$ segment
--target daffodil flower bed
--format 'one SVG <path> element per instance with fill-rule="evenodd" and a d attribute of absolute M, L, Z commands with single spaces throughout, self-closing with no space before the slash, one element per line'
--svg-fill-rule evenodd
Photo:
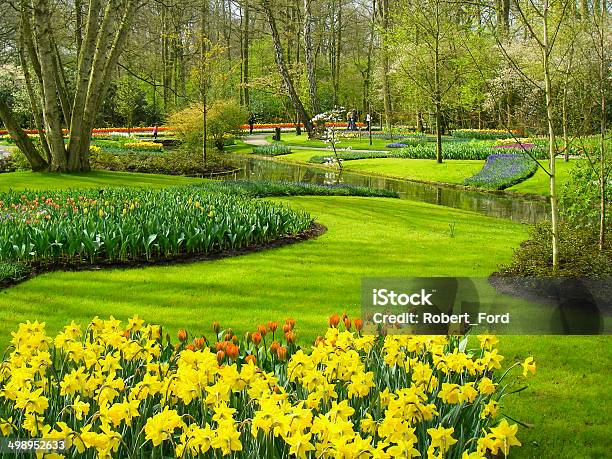
<path fill-rule="evenodd" d="M 256 199 L 194 187 L 177 187 L 158 190 L 118 188 L 101 191 L 96 190 L 0 193 L 0 261 L 16 261 L 69 264 L 167 259 L 239 249 L 272 241 L 284 236 L 297 234 L 311 227 L 313 220 L 308 214 L 291 210 L 284 206 Z"/>
<path fill-rule="evenodd" d="M 38 457 L 123 458 L 184 457 L 222 458 L 445 458 L 475 459 L 508 454 L 512 446 L 520 446 L 515 425 L 500 417 L 500 402 L 512 390 L 506 374 L 521 363 L 516 363 L 501 374 L 503 358 L 496 349 L 497 338 L 479 335 L 480 347 L 464 350 L 467 340 L 457 337 L 433 336 L 377 336 L 361 334 L 362 321 L 332 316 L 329 330 L 308 350 L 296 346 L 296 322 L 289 318 L 282 326 L 272 321 L 240 340 L 230 329 L 224 330 L 215 322 L 211 341 L 201 335 L 190 340 L 186 331 L 180 330 L 176 344 L 156 325 L 148 325 L 136 316 L 123 325 L 119 320 L 94 318 L 85 330 L 73 322 L 54 338 L 46 335 L 44 322 L 20 324 L 0 366 L 0 434 L 5 437 L 59 439 L 65 441 L 66 450 Z M 532 357 L 522 363 L 524 375 L 536 371 Z"/>

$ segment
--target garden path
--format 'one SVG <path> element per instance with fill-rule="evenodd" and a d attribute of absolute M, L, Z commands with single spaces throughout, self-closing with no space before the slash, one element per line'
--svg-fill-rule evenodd
<path fill-rule="evenodd" d="M 271 145 L 269 144 L 271 143 L 266 140 L 266 135 L 258 134 L 250 134 L 244 139 L 244 143 L 255 146 L 262 146 Z"/>

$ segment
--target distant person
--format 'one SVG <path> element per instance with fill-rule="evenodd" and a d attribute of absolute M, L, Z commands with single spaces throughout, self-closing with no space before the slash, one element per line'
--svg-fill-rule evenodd
<path fill-rule="evenodd" d="M 254 127 L 256 119 L 255 118 L 254 114 L 251 113 L 249 119 L 248 118 L 249 128 L 249 134 L 252 134 L 253 132 Z"/>
<path fill-rule="evenodd" d="M 352 128 L 352 113 L 349 111 L 347 111 L 347 130 L 351 130 Z"/>
<path fill-rule="evenodd" d="M 155 140 L 157 140 L 158 134 L 158 127 L 156 124 L 153 128 L 153 136 Z"/>
<path fill-rule="evenodd" d="M 366 126 L 367 124 L 367 130 L 370 131 L 371 129 L 371 116 L 368 112 L 365 116 Z"/>
<path fill-rule="evenodd" d="M 357 129 L 358 113 L 356 109 L 353 109 L 352 112 L 352 130 L 354 131 L 358 130 Z"/>

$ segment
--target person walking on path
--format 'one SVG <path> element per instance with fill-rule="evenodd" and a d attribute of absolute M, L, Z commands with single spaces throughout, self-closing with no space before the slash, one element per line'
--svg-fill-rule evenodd
<path fill-rule="evenodd" d="M 357 128 L 358 114 L 356 109 L 353 109 L 352 112 L 352 130 L 356 132 Z"/>
<path fill-rule="evenodd" d="M 155 140 L 157 140 L 158 134 L 158 126 L 156 125 L 154 125 L 153 130 L 153 136 Z"/>
<path fill-rule="evenodd" d="M 253 133 L 254 125 L 256 120 L 254 115 L 252 112 L 248 120 L 249 126 L 249 134 L 251 134 Z"/>
<path fill-rule="evenodd" d="M 371 117 L 370 113 L 367 113 L 365 117 L 365 119 L 368 132 L 369 131 L 371 130 Z"/>

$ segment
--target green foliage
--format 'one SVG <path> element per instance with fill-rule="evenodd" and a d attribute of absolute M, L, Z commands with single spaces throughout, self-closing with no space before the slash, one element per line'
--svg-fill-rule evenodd
<path fill-rule="evenodd" d="M 247 114 L 244 108 L 232 100 L 221 100 L 213 103 L 207 110 L 207 138 L 211 139 L 219 150 L 223 149 L 228 139 L 238 137 L 242 135 L 241 126 L 247 120 Z M 187 147 L 194 149 L 201 147 L 203 139 L 203 113 L 201 105 L 193 105 L 170 116 L 169 122 L 174 128 L 177 138 L 183 142 Z"/>
<path fill-rule="evenodd" d="M 208 111 L 207 118 L 207 128 L 208 134 L 214 141 L 215 145 L 219 150 L 223 149 L 228 139 L 239 137 L 242 135 L 241 127 L 245 122 L 248 117 L 246 110 L 233 100 L 220 100 L 213 103 Z"/>
<path fill-rule="evenodd" d="M 598 164 L 591 165 L 588 161 L 574 161 L 574 165 L 570 172 L 569 180 L 565 182 L 560 194 L 559 202 L 562 216 L 567 219 L 581 225 L 594 226 L 599 225 L 601 191 Z M 608 158 L 606 162 L 606 173 L 607 177 L 606 196 L 605 200 L 609 209 L 612 198 L 612 180 L 609 175 L 612 171 L 612 158 Z M 608 218 L 607 224 L 610 225 L 610 219 Z"/>
<path fill-rule="evenodd" d="M 0 193 L 4 218 L 0 223 L 0 260 L 60 264 L 65 263 L 72 264 L 162 259 L 216 253 L 226 250 L 234 250 L 275 240 L 282 236 L 299 233 L 309 228 L 313 220 L 308 214 L 291 210 L 283 206 L 242 196 L 194 187 L 176 187 L 159 190 L 148 190 L 128 188 L 118 188 L 101 191 L 87 190 Z"/>
<path fill-rule="evenodd" d="M 503 276 L 565 277 L 603 277 L 612 276 L 612 249 L 610 245 L 603 251 L 598 250 L 598 230 L 593 227 L 578 227 L 568 222 L 560 222 L 558 243 L 559 251 L 559 268 L 555 272 L 552 268 L 552 254 L 551 250 L 552 238 L 551 226 L 549 221 L 544 221 L 534 226 L 531 231 L 530 236 L 515 253 L 511 264 L 501 267 L 499 274 Z"/>
<path fill-rule="evenodd" d="M 17 148 L 13 148 L 10 153 L 10 156 L 2 158 L 0 158 L 0 172 L 27 171 L 31 170 L 31 166 L 25 155 Z"/>
<path fill-rule="evenodd" d="M 229 193 L 235 193 L 252 197 L 270 197 L 293 196 L 350 196 L 399 198 L 399 194 L 394 191 L 383 189 L 345 185 L 322 185 L 309 183 L 305 183 L 266 181 L 224 181 L 220 182 L 206 182 L 195 186 L 211 190 L 222 190 Z"/>
<path fill-rule="evenodd" d="M 5 284 L 9 284 L 13 282 L 21 280 L 28 276 L 30 272 L 30 268 L 24 263 L 18 262 L 8 262 L 4 261 L 0 263 L 0 285 Z"/>
<path fill-rule="evenodd" d="M 269 156 L 274 156 L 290 154 L 292 152 L 290 147 L 285 145 L 266 145 L 262 146 L 254 146 L 252 149 L 253 154 Z"/>
<path fill-rule="evenodd" d="M 134 152 L 122 150 L 116 150 L 97 152 L 91 152 L 90 161 L 92 169 L 102 170 L 177 175 L 199 175 L 225 171 L 229 169 L 218 155 L 208 155 L 206 163 L 204 163 L 199 151 L 181 148 L 167 153 L 153 152 Z"/>

